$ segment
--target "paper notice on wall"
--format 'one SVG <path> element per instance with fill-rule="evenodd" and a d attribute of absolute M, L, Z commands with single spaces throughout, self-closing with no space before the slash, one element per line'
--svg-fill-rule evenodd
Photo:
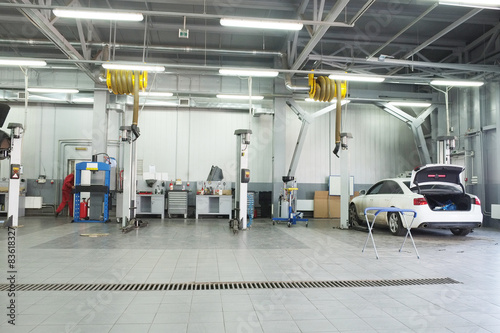
<path fill-rule="evenodd" d="M 149 179 L 155 179 L 155 175 L 154 173 L 144 172 L 143 174 L 143 178 L 144 180 Z"/>
<path fill-rule="evenodd" d="M 154 175 L 156 172 L 156 170 L 155 165 L 149 165 L 149 173 Z"/>
<path fill-rule="evenodd" d="M 161 180 L 163 181 L 167 181 L 169 180 L 168 177 L 168 173 L 163 172 L 158 174 L 162 175 L 161 176 Z"/>

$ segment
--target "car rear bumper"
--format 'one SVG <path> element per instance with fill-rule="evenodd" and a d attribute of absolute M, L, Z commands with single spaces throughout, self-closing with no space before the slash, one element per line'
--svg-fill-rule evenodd
<path fill-rule="evenodd" d="M 467 229 L 471 229 L 478 228 L 482 226 L 482 222 L 459 222 L 461 223 L 453 222 L 421 222 L 417 227 L 417 228 L 438 229 L 449 229 L 454 228 Z"/>

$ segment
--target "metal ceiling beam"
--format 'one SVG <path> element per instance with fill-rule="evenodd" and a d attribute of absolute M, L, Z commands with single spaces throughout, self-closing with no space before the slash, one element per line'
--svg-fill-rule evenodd
<path fill-rule="evenodd" d="M 404 66 L 408 66 L 430 68 L 438 68 L 476 72 L 495 73 L 500 73 L 500 67 L 492 65 L 475 65 L 467 64 L 427 62 L 393 59 L 386 59 L 381 61 L 377 58 L 371 58 L 367 59 L 363 58 L 358 58 L 334 56 L 324 56 L 310 55 L 308 60 L 319 61 L 350 63 L 358 63 L 371 65 L 380 67 L 397 66 L 403 65 Z"/>
<path fill-rule="evenodd" d="M 39 10 L 26 8 L 27 9 L 19 9 L 32 23 L 70 59 L 75 60 L 85 60 L 83 56 L 71 45 L 49 21 Z M 97 78 L 90 69 L 86 63 L 77 63 L 76 65 L 92 79 L 95 83 L 100 83 Z M 17 0 L 9 0 L 14 4 L 18 4 Z M 29 0 L 19 0 L 25 3 L 29 3 Z"/>
<path fill-rule="evenodd" d="M 295 62 L 291 67 L 292 70 L 298 70 L 307 59 L 311 52 L 324 35 L 329 29 L 329 25 L 323 25 L 315 32 L 313 36 L 297 58 Z M 350 0 L 338 0 L 328 14 L 323 22 L 326 23 L 334 23 L 335 19 L 339 16 L 342 10 L 346 7 Z"/>
<path fill-rule="evenodd" d="M 383 49 L 390 44 L 399 37 L 410 28 L 417 23 L 439 5 L 436 3 L 432 5 L 425 11 L 414 20 L 401 30 L 395 35 L 368 56 L 368 58 L 375 56 L 378 53 Z"/>
<path fill-rule="evenodd" d="M 418 52 L 419 52 L 434 42 L 465 22 L 483 10 L 478 8 L 470 11 L 459 19 L 427 40 L 420 45 L 404 55 L 403 58 L 405 60 L 409 58 Z M 387 75 L 393 75 L 403 68 L 401 66 L 390 71 Z"/>

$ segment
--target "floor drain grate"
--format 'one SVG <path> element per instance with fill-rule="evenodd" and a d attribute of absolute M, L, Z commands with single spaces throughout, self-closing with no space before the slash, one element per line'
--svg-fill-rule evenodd
<path fill-rule="evenodd" d="M 317 281 L 300 281 L 236 282 L 202 282 L 180 283 L 155 283 L 133 284 L 20 284 L 16 285 L 16 290 L 21 291 L 142 291 L 195 290 L 221 290 L 244 289 L 279 289 L 302 288 L 348 288 L 371 287 L 391 287 L 417 285 L 429 285 L 458 284 L 462 283 L 450 278 L 426 278 L 424 279 L 401 279 L 379 280 L 361 280 Z M 10 284 L 0 284 L 0 291 L 6 291 L 10 289 Z"/>

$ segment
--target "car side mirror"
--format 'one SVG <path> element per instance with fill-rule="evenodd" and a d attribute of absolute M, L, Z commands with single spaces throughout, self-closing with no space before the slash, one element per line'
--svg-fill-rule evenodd
<path fill-rule="evenodd" d="M 366 190 L 362 190 L 358 193 L 361 195 L 365 195 L 366 194 Z"/>

